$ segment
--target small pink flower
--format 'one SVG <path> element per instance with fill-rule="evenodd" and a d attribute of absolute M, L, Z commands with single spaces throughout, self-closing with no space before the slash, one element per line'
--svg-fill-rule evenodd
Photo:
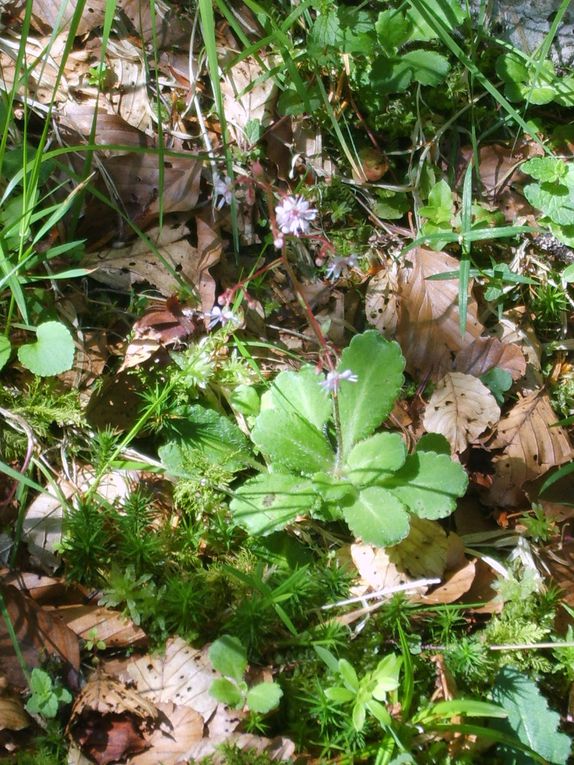
<path fill-rule="evenodd" d="M 223 326 L 228 323 L 232 323 L 236 325 L 240 325 L 240 321 L 236 315 L 227 307 L 214 306 L 209 313 L 205 314 L 205 318 L 209 319 L 208 329 L 212 329 L 219 324 Z"/>
<path fill-rule="evenodd" d="M 346 257 L 334 256 L 330 259 L 330 263 L 326 273 L 326 278 L 335 281 L 342 275 L 346 275 L 347 271 L 352 268 L 357 266 L 358 263 L 356 254 Z"/>
<path fill-rule="evenodd" d="M 291 234 L 295 236 L 308 233 L 310 226 L 310 222 L 314 220 L 318 212 L 310 207 L 310 203 L 301 196 L 286 196 L 275 209 L 277 224 L 280 230 L 284 234 Z"/>
<path fill-rule="evenodd" d="M 233 193 L 232 189 L 233 185 L 233 180 L 226 176 L 223 178 L 219 176 L 215 179 L 214 190 L 216 200 L 219 199 L 216 207 L 219 211 L 225 204 L 230 205 L 233 197 Z"/>
<path fill-rule="evenodd" d="M 274 240 L 274 244 L 275 248 L 280 249 L 282 249 L 284 245 L 284 240 L 282 236 L 277 236 Z"/>
<path fill-rule="evenodd" d="M 321 386 L 326 392 L 336 394 L 338 391 L 341 381 L 346 381 L 354 383 L 358 382 L 358 376 L 350 370 L 348 369 L 341 372 L 333 371 L 329 372 L 325 380 L 320 383 Z"/>

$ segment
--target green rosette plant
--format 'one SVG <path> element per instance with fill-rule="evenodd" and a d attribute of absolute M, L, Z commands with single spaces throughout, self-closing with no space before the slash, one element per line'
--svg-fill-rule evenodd
<path fill-rule="evenodd" d="M 268 462 L 268 470 L 248 480 L 237 489 L 230 505 L 235 520 L 252 534 L 268 535 L 305 516 L 328 521 L 345 520 L 353 534 L 368 543 L 383 547 L 397 544 L 408 535 L 410 515 L 431 519 L 444 518 L 454 511 L 457 498 L 466 491 L 467 477 L 462 467 L 446 454 L 421 449 L 409 455 L 401 435 L 393 432 L 375 432 L 389 415 L 403 383 L 404 360 L 398 343 L 385 340 L 377 331 L 368 331 L 355 337 L 342 353 L 338 367 L 323 380 L 311 367 L 280 373 L 262 400 L 262 408 L 254 423 L 250 438 Z"/>

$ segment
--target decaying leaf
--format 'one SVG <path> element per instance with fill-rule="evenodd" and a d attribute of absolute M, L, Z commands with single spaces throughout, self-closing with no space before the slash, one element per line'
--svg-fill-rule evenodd
<path fill-rule="evenodd" d="M 500 409 L 490 391 L 478 378 L 457 372 L 452 372 L 446 374 L 438 383 L 427 405 L 423 421 L 424 426 L 428 432 L 440 433 L 446 437 L 455 453 L 459 453 L 463 451 L 488 428 L 494 425 L 500 419 Z"/>
<path fill-rule="evenodd" d="M 19 697 L 4 688 L 0 694 L 0 731 L 18 731 L 26 729 L 31 725 L 32 721 L 25 709 L 23 700 Z"/>
<path fill-rule="evenodd" d="M 240 145 L 245 145 L 245 138 L 244 129 L 247 123 L 252 120 L 258 120 L 262 126 L 267 127 L 271 118 L 275 99 L 278 91 L 275 78 L 267 74 L 259 62 L 249 56 L 237 63 L 227 70 L 221 84 L 221 89 L 226 118 L 229 124 L 233 128 Z"/>
<path fill-rule="evenodd" d="M 475 561 L 467 561 L 462 566 L 455 570 L 448 573 L 444 581 L 430 592 L 421 596 L 420 600 L 425 603 L 440 604 L 453 603 L 463 596 L 471 587 L 474 581 L 475 575 Z"/>
<path fill-rule="evenodd" d="M 35 602 L 13 587 L 1 584 L 0 590 L 22 654 L 29 669 L 41 666 L 47 655 L 61 661 L 65 671 L 77 673 L 80 665 L 79 638 L 52 613 L 48 610 L 39 606 Z M 13 644 L 4 619 L 0 619 L 0 671 L 12 686 L 19 689 L 27 688 L 28 684 L 15 654 Z"/>
<path fill-rule="evenodd" d="M 121 614 L 116 611 L 99 606 L 79 605 L 60 606 L 54 611 L 71 630 L 82 639 L 92 639 L 105 642 L 107 648 L 125 647 L 130 645 L 146 643 L 147 637 L 143 630 Z"/>
<path fill-rule="evenodd" d="M 96 672 L 75 700 L 68 725 L 67 732 L 80 748 L 82 752 L 99 765 L 107 765 L 142 751 L 148 748 L 148 734 L 158 721 L 159 713 L 155 706 L 136 692 L 101 672 Z"/>
<path fill-rule="evenodd" d="M 553 467 L 571 460 L 574 454 L 567 432 L 563 427 L 556 425 L 557 418 L 552 409 L 548 395 L 544 392 L 537 391 L 520 399 L 507 416 L 500 421 L 495 439 L 491 445 L 492 449 L 502 449 L 503 453 L 494 459 L 495 474 L 493 483 L 485 496 L 489 503 L 504 506 L 517 506 L 524 497 L 522 488 L 526 482 L 534 479 L 543 474 Z"/>
<path fill-rule="evenodd" d="M 94 186 L 106 198 L 112 198 L 129 218 L 142 229 L 149 227 L 158 216 L 161 208 L 164 214 L 178 212 L 190 212 L 196 208 L 199 198 L 202 163 L 193 155 L 184 153 L 176 156 L 162 157 L 155 153 L 131 153 L 105 158 L 101 161 L 102 171 Z M 131 230 L 119 216 L 114 216 L 108 205 L 94 196 L 89 199 L 78 232 L 91 243 L 107 242 L 115 236 L 123 241 L 130 236 Z M 102 230 L 101 220 L 107 220 L 106 228 Z"/>
<path fill-rule="evenodd" d="M 217 702 L 209 693 L 209 688 L 215 676 L 207 654 L 207 646 L 200 650 L 194 649 L 181 638 L 173 638 L 167 642 L 164 654 L 151 654 L 129 663 L 126 668 L 126 675 L 141 695 L 154 703 L 171 703 L 192 708 L 202 716 L 206 723 L 211 717 L 217 706 Z"/>
<path fill-rule="evenodd" d="M 398 274 L 398 264 L 394 261 L 388 261 L 386 266 L 375 274 L 368 283 L 365 299 L 365 312 L 367 321 L 384 335 L 389 338 L 394 337 L 398 321 L 400 304 Z"/>
<path fill-rule="evenodd" d="M 406 571 L 416 578 L 441 578 L 446 568 L 448 553 L 448 544 L 447 535 L 438 522 L 410 515 L 410 528 L 408 536 L 398 544 L 388 549 L 389 558 L 401 570 Z"/>
<path fill-rule="evenodd" d="M 354 594 L 359 594 L 356 589 L 359 589 L 361 594 L 370 589 L 374 591 L 389 590 L 408 582 L 411 578 L 403 571 L 399 571 L 396 566 L 390 559 L 385 549 L 365 544 L 354 543 L 350 547 L 351 556 L 361 578 L 360 583 L 353 590 Z"/>
<path fill-rule="evenodd" d="M 204 728 L 204 720 L 198 712 L 186 706 L 178 706 L 172 703 L 159 703 L 157 707 L 159 714 L 158 724 L 147 740 L 148 749 L 130 758 L 129 765 L 173 765 L 189 761 L 188 752 L 193 750 L 194 745 L 203 738 Z"/>
<path fill-rule="evenodd" d="M 445 253 L 418 248 L 406 255 L 406 262 L 398 274 L 400 305 L 400 314 L 397 330 L 397 337 L 406 360 L 406 370 L 418 380 L 425 379 L 438 380 L 451 369 L 454 355 L 482 334 L 483 328 L 477 317 L 477 305 L 475 300 L 469 295 L 466 330 L 462 337 L 459 326 L 458 294 L 459 283 L 457 278 L 435 281 L 429 280 L 429 276 L 459 270 L 459 261 Z"/>
<path fill-rule="evenodd" d="M 523 376 L 526 370 L 526 360 L 519 346 L 513 343 L 504 343 L 494 337 L 479 337 L 458 352 L 455 359 L 455 371 L 480 377 L 495 367 L 505 370 L 516 380 Z"/>
<path fill-rule="evenodd" d="M 222 244 L 217 232 L 202 217 L 196 217 L 198 246 L 194 248 L 187 239 L 191 232 L 186 225 L 180 224 L 150 230 L 146 235 L 159 251 L 159 257 L 154 254 L 143 240 L 138 240 L 126 247 L 105 249 L 94 253 L 86 260 L 86 265 L 99 266 L 92 278 L 118 288 L 128 289 L 136 283 L 147 282 L 166 297 L 177 293 L 182 282 L 197 289 L 203 311 L 209 311 L 215 301 L 215 282 L 207 270 L 219 260 Z"/>
<path fill-rule="evenodd" d="M 59 22 L 60 30 L 67 30 L 76 10 L 77 0 L 69 0 L 63 7 L 58 3 L 51 0 L 34 0 L 32 18 L 32 24 L 43 33 L 47 34 L 53 31 Z M 77 36 L 82 36 L 103 25 L 106 5 L 105 0 L 86 0 L 79 21 L 76 33 Z"/>

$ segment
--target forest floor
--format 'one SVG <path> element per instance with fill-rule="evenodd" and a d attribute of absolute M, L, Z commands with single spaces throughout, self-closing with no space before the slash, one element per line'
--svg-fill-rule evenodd
<path fill-rule="evenodd" d="M 563 1 L 534 52 L 519 51 L 485 16 L 451 0 L 254 2 L 199 1 L 194 8 L 133 0 L 72 0 L 67 3 L 4 3 L 0 39 L 0 537 L 0 754 L 13 765 L 349 763 L 405 763 L 569 763 L 574 729 L 574 450 L 574 339 L 574 77 L 553 46 L 569 4 Z"/>

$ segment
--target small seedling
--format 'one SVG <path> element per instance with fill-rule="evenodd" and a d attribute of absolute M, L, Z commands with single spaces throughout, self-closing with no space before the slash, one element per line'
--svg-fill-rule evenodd
<path fill-rule="evenodd" d="M 232 636 L 225 635 L 213 643 L 209 650 L 209 658 L 214 668 L 224 676 L 213 681 L 210 688 L 211 695 L 219 701 L 239 710 L 245 706 L 252 712 L 264 714 L 277 707 L 283 694 L 282 690 L 276 682 L 262 682 L 249 688 L 244 678 L 247 667 L 247 657 L 244 647 L 238 639 Z"/>
<path fill-rule="evenodd" d="M 33 668 L 30 678 L 30 685 L 31 695 L 25 706 L 26 710 L 32 715 L 37 714 L 49 719 L 56 717 L 60 706 L 72 702 L 72 697 L 68 690 L 55 683 L 47 672 L 38 668 Z"/>

